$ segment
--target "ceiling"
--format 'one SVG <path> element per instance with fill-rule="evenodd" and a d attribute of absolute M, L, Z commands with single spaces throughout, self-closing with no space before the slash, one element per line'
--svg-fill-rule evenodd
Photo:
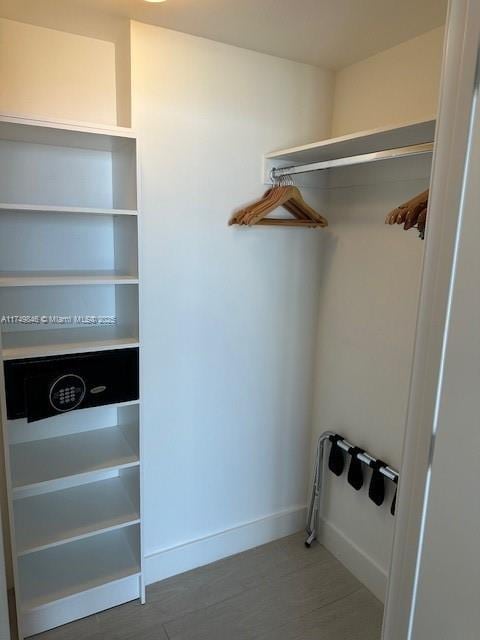
<path fill-rule="evenodd" d="M 447 0 L 171 0 L 158 4 L 151 4 L 141 0 L 81 0 L 82 4 L 141 21 L 298 61 L 310 63 L 333 69 L 338 69 L 402 42 L 443 24 L 445 20 Z"/>
<path fill-rule="evenodd" d="M 140 0 L 37 0 L 33 3 L 26 0 L 0 0 L 0 7 L 10 8 L 10 12 L 34 6 L 37 12 L 50 10 L 56 5 L 59 13 L 86 11 L 94 11 L 122 18 L 129 18 L 301 62 L 309 63 L 332 69 L 338 69 L 421 34 L 445 23 L 447 0 L 168 0 L 156 5 Z"/>

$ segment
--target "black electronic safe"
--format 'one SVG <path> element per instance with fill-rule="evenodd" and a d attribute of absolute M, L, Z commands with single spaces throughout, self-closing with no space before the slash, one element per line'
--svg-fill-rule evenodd
<path fill-rule="evenodd" d="M 31 422 L 77 409 L 137 400 L 139 396 L 139 355 L 138 348 L 130 348 L 69 355 L 12 360 L 4 362 L 7 414 L 9 419 L 26 418 Z"/>

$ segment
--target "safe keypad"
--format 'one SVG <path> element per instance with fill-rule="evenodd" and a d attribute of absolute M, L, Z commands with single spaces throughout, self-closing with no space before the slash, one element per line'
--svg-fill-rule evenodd
<path fill-rule="evenodd" d="M 51 403 L 56 410 L 63 411 L 67 411 L 77 407 L 82 400 L 85 392 L 85 386 L 84 381 L 73 375 L 66 375 L 61 380 L 57 380 L 52 387 L 51 392 Z"/>

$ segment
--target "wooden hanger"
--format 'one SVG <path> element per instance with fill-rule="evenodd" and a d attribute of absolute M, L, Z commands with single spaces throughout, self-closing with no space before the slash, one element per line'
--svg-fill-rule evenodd
<path fill-rule="evenodd" d="M 252 204 L 237 211 L 229 221 L 230 225 L 236 224 L 249 226 L 258 225 L 315 227 L 326 227 L 329 222 L 306 203 L 297 187 L 290 185 L 284 185 L 276 184 L 266 192 L 262 198 Z M 281 205 L 293 215 L 293 219 L 273 218 L 265 217 Z"/>
<path fill-rule="evenodd" d="M 426 223 L 428 210 L 428 206 L 429 190 L 426 190 L 408 201 L 400 205 L 393 210 L 386 216 L 385 223 L 390 225 L 399 224 L 404 224 L 404 230 L 408 230 L 412 228 L 417 228 L 420 233 L 420 237 L 424 237 Z"/>

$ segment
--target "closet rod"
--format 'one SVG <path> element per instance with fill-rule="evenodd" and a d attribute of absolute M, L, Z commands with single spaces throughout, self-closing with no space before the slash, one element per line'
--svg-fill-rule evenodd
<path fill-rule="evenodd" d="M 322 170 L 327 169 L 354 165 L 384 160 L 432 153 L 433 149 L 433 142 L 430 142 L 369 153 L 346 157 L 323 161 L 306 164 L 280 168 L 273 168 L 271 172 L 271 178 L 276 179 L 285 176 Z"/>

